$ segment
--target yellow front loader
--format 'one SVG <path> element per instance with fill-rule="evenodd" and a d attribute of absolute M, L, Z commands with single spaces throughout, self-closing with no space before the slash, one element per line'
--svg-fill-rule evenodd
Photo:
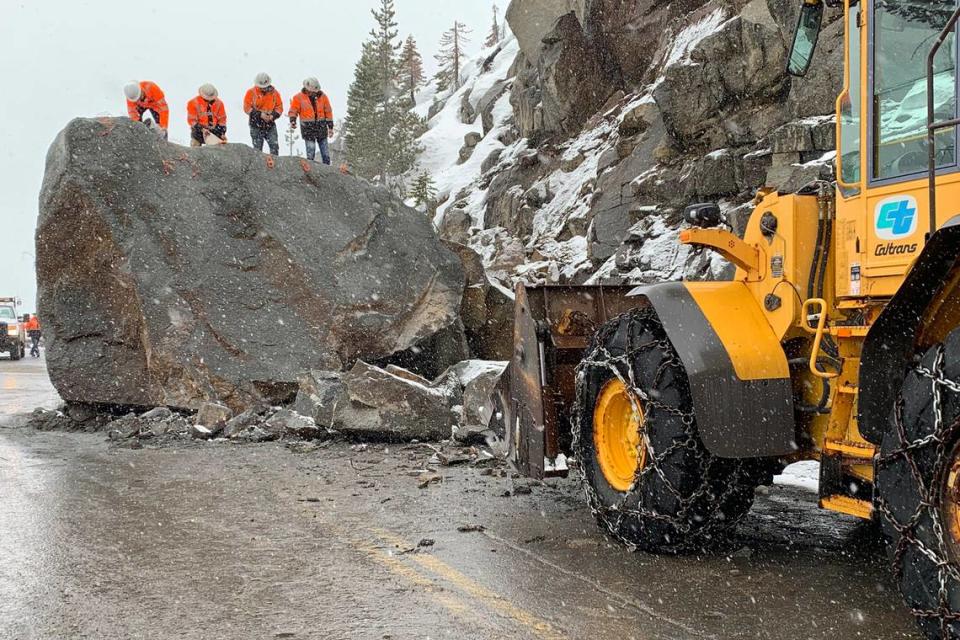
<path fill-rule="evenodd" d="M 897 583 L 923 631 L 930 637 L 960 637 L 960 201 L 958 145 L 957 0 L 847 0 L 843 3 L 845 26 L 845 86 L 837 101 L 837 183 L 814 182 L 796 193 L 759 192 L 743 239 L 725 229 L 719 208 L 709 203 L 689 206 L 680 242 L 719 252 L 738 268 L 732 281 L 667 283 L 640 287 L 518 287 L 514 357 L 501 403 L 512 454 L 521 471 L 536 477 L 565 473 L 571 458 L 582 473 L 590 505 L 605 531 L 628 546 L 659 552 L 698 550 L 716 545 L 750 508 L 755 488 L 792 460 L 819 459 L 821 507 L 882 522 Z M 803 76 L 813 55 L 824 12 L 822 0 L 804 0 L 788 71 Z"/>

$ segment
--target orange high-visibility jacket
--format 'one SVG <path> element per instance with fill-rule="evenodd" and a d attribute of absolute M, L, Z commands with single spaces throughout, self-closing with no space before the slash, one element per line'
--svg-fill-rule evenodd
<path fill-rule="evenodd" d="M 160 127 L 164 129 L 168 129 L 169 119 L 169 109 L 163 91 L 155 83 L 148 81 L 143 81 L 139 83 L 142 95 L 139 101 L 133 101 L 127 100 L 128 113 L 130 118 L 137 121 L 141 121 L 142 116 L 145 112 L 150 110 L 154 111 L 158 114 Z"/>
<path fill-rule="evenodd" d="M 322 92 L 315 98 L 316 102 L 316 109 L 315 109 L 308 93 L 304 90 L 295 95 L 291 100 L 289 113 L 288 114 L 289 118 L 294 119 L 299 116 L 303 122 L 333 121 L 333 112 L 328 96 Z"/>
<path fill-rule="evenodd" d="M 244 100 L 244 113 L 249 114 L 254 110 L 262 112 L 273 113 L 279 117 L 283 112 L 283 104 L 282 99 L 275 87 L 272 91 L 266 93 L 257 87 L 253 87 L 247 91 Z"/>
<path fill-rule="evenodd" d="M 40 331 L 40 325 L 37 315 L 32 315 L 29 320 L 25 323 L 24 330 L 28 332 L 33 331 Z"/>
<path fill-rule="evenodd" d="M 216 97 L 211 103 L 201 96 L 197 96 L 187 104 L 187 116 L 188 124 L 192 127 L 199 124 L 202 128 L 210 128 L 227 125 L 227 118 L 223 101 Z"/>

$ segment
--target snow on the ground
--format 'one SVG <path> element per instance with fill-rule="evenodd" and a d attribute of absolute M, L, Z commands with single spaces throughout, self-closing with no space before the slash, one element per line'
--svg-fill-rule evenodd
<path fill-rule="evenodd" d="M 820 463 L 815 460 L 807 460 L 794 463 L 786 467 L 781 475 L 774 477 L 774 484 L 779 485 L 796 487 L 815 492 L 818 492 Z"/>

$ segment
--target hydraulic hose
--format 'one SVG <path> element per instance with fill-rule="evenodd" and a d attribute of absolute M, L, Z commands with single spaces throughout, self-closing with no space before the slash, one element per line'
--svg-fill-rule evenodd
<path fill-rule="evenodd" d="M 833 232 L 834 215 L 833 208 L 833 202 L 829 195 L 824 195 L 824 205 L 825 213 L 823 247 L 816 288 L 818 298 L 823 298 L 827 268 L 830 257 Z M 826 335 L 823 344 L 823 349 L 830 356 L 835 359 L 839 359 L 839 350 L 831 335 Z"/>
<path fill-rule="evenodd" d="M 825 203 L 821 194 L 818 198 L 818 212 L 817 235 L 816 243 L 808 280 L 807 299 L 813 298 L 816 285 L 817 274 L 819 270 L 824 232 L 825 216 Z"/>
<path fill-rule="evenodd" d="M 831 387 L 829 379 L 821 378 L 822 386 L 821 396 L 817 405 L 812 405 L 804 403 L 797 403 L 796 408 L 799 412 L 804 413 L 825 415 L 830 413 L 830 409 L 827 405 L 829 404 L 831 392 Z M 789 366 L 800 366 L 804 367 L 808 366 L 809 362 L 807 358 L 795 358 L 788 361 Z M 825 371 L 824 365 L 833 366 L 837 366 L 825 359 L 818 358 L 817 362 L 817 366 L 821 371 Z"/>

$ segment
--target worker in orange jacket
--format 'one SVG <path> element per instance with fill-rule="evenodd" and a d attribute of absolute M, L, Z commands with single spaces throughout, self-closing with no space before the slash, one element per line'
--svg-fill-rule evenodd
<path fill-rule="evenodd" d="M 26 333 L 31 340 L 31 348 L 30 355 L 35 358 L 40 358 L 39 343 L 42 334 L 39 320 L 36 314 L 30 315 L 28 313 L 24 325 L 24 329 Z"/>
<path fill-rule="evenodd" d="M 205 144 L 207 135 L 212 135 L 224 141 L 227 129 L 227 118 L 224 103 L 218 97 L 218 92 L 214 85 L 207 83 L 198 88 L 198 96 L 187 103 L 187 117 L 188 123 L 191 128 L 191 147 L 199 147 Z"/>
<path fill-rule="evenodd" d="M 272 85 L 272 81 L 269 75 L 265 73 L 258 73 L 255 79 L 255 86 L 248 90 L 244 99 L 244 112 L 248 114 L 252 144 L 254 148 L 262 151 L 264 140 L 268 143 L 271 154 L 275 156 L 279 155 L 279 143 L 276 122 L 283 114 L 283 104 L 281 96 Z"/>
<path fill-rule="evenodd" d="M 127 99 L 127 106 L 129 118 L 142 123 L 144 115 L 148 112 L 152 114 L 154 122 L 160 126 L 166 140 L 169 123 L 169 110 L 164 93 L 156 84 L 150 81 L 141 81 L 128 84 L 124 87 L 124 92 Z"/>
<path fill-rule="evenodd" d="M 300 120 L 301 135 L 305 143 L 307 158 L 311 161 L 315 160 L 316 149 L 319 144 L 322 161 L 327 165 L 331 164 L 328 142 L 328 137 L 333 135 L 334 127 L 333 112 L 329 98 L 321 89 L 319 81 L 313 76 L 304 80 L 302 91 L 294 96 L 291 100 L 289 114 L 291 131 L 295 128 L 298 116 Z"/>

